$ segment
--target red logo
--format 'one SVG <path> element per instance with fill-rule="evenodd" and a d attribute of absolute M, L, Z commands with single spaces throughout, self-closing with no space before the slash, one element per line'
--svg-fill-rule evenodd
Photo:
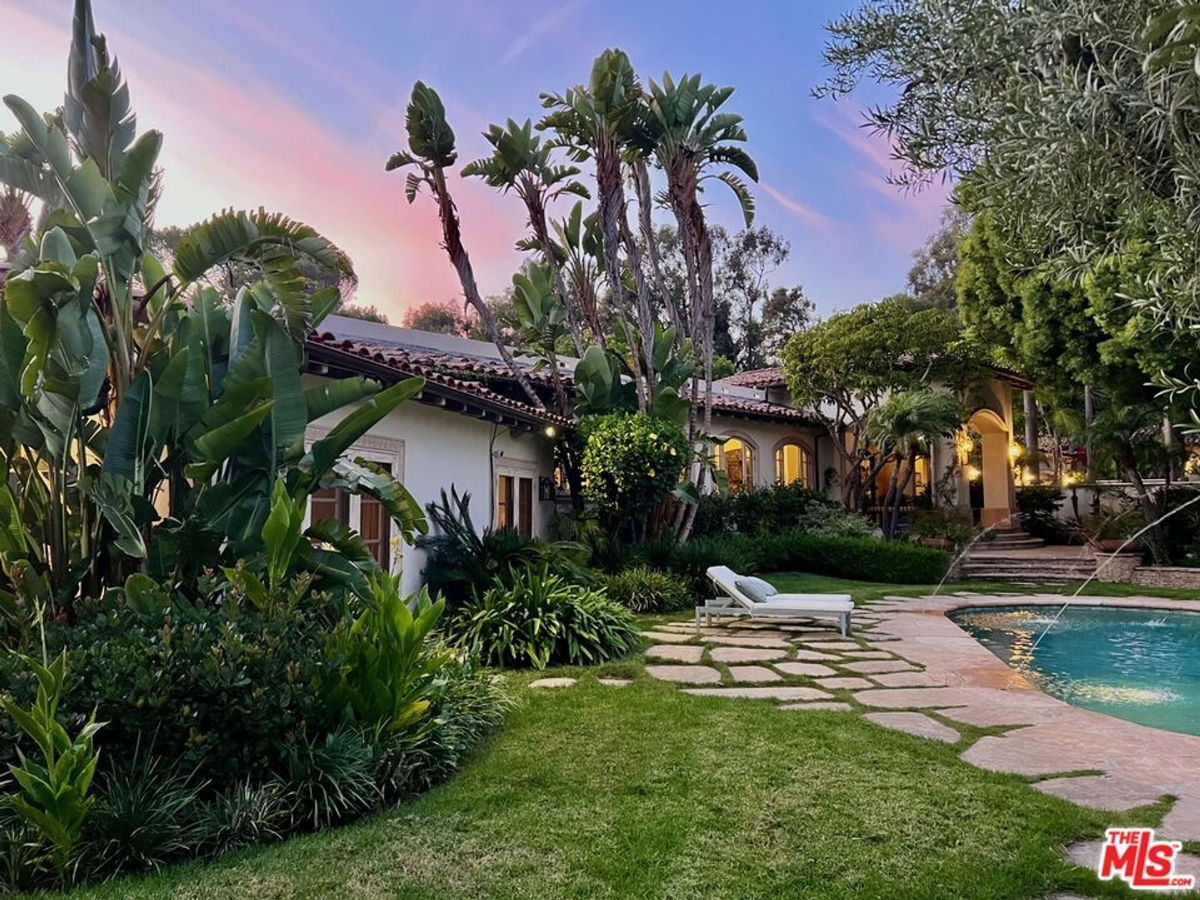
<path fill-rule="evenodd" d="M 1181 842 L 1156 841 L 1153 829 L 1124 829 L 1114 828 L 1106 830 L 1097 876 L 1104 881 L 1120 878 L 1134 889 L 1161 890 L 1194 888 L 1195 877 L 1191 875 L 1175 875 L 1176 854 L 1181 850 Z"/>

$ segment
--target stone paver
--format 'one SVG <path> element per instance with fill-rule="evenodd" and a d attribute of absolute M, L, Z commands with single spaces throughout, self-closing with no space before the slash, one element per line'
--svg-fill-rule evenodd
<path fill-rule="evenodd" d="M 729 666 L 729 672 L 734 681 L 740 683 L 760 683 L 780 681 L 782 677 L 774 671 L 763 666 L 753 665 Z"/>
<path fill-rule="evenodd" d="M 727 637 L 708 637 L 704 639 L 706 643 L 726 646 L 783 649 L 789 649 L 792 644 L 781 638 L 747 634 Z"/>
<path fill-rule="evenodd" d="M 905 671 L 892 673 L 878 673 L 873 676 L 874 681 L 885 687 L 938 687 L 945 686 L 945 681 L 939 677 L 926 672 Z"/>
<path fill-rule="evenodd" d="M 836 670 L 820 663 L 800 662 L 784 662 L 775 664 L 775 668 L 786 674 L 805 677 L 814 677 L 833 676 L 837 674 Z"/>
<path fill-rule="evenodd" d="M 961 736 L 957 731 L 923 714 L 915 712 L 879 712 L 866 714 L 864 718 L 888 728 L 949 743 L 953 743 L 959 740 Z"/>
<path fill-rule="evenodd" d="M 1152 786 L 1118 776 L 1096 776 L 1069 777 L 1049 779 L 1035 783 L 1035 787 L 1042 792 L 1063 798 L 1077 804 L 1107 811 L 1120 812 L 1157 802 L 1161 793 Z"/>
<path fill-rule="evenodd" d="M 824 661 L 841 659 L 838 655 L 834 654 L 805 649 L 797 649 L 794 654 L 795 660 L 810 661 Z"/>
<path fill-rule="evenodd" d="M 820 642 L 812 649 L 817 649 L 823 651 L 855 651 L 863 649 L 858 643 L 841 640 L 831 640 Z M 808 643 L 813 638 L 807 638 L 801 643 Z"/>
<path fill-rule="evenodd" d="M 690 684 L 720 683 L 721 675 L 719 671 L 711 667 L 699 665 L 647 665 L 645 670 L 650 676 L 661 680 Z"/>
<path fill-rule="evenodd" d="M 1192 797 L 1180 797 L 1163 819 L 1160 826 L 1160 830 L 1174 838 L 1189 841 L 1200 841 L 1200 798 Z"/>
<path fill-rule="evenodd" d="M 1076 842 L 1067 847 L 1065 854 L 1067 860 L 1075 865 L 1087 868 L 1093 872 L 1097 870 L 1101 854 L 1102 842 L 1097 840 Z M 1200 884 L 1200 857 L 1186 853 L 1178 853 L 1175 857 L 1175 875 L 1192 875 Z M 1158 896 L 1194 896 L 1194 894 L 1182 895 L 1175 893 L 1163 893 Z M 1147 896 L 1154 896 L 1148 892 Z"/>
<path fill-rule="evenodd" d="M 867 660 L 846 662 L 839 664 L 845 669 L 863 674 L 882 673 L 891 673 L 903 671 L 914 671 L 915 667 L 902 659 L 891 659 L 887 660 Z"/>
<path fill-rule="evenodd" d="M 889 709 L 944 707 L 964 706 L 974 701 L 976 697 L 969 688 L 947 688 L 909 689 L 874 689 L 856 694 L 855 699 L 864 705 Z"/>
<path fill-rule="evenodd" d="M 863 678 L 855 677 L 842 677 L 831 677 L 814 679 L 814 683 L 823 688 L 830 689 L 839 689 L 858 690 L 871 688 L 873 686 L 870 681 Z"/>
<path fill-rule="evenodd" d="M 1063 740 L 1050 742 L 1022 739 L 1022 734 L 1038 726 L 1033 726 L 997 736 L 983 737 L 962 754 L 962 758 L 982 768 L 1000 772 L 1032 776 L 1091 769 L 1103 769 L 1105 761 L 1104 747 L 1082 745 L 1076 740 Z"/>
<path fill-rule="evenodd" d="M 605 686 L 614 687 L 626 687 L 632 683 L 630 679 L 612 678 L 599 678 L 598 683 Z"/>
<path fill-rule="evenodd" d="M 687 663 L 699 663 L 705 650 L 701 646 L 655 645 L 650 647 L 645 651 L 647 656 L 652 658 Z"/>
<path fill-rule="evenodd" d="M 885 651 L 873 650 L 860 650 L 856 651 L 844 651 L 844 655 L 849 658 L 867 660 L 890 660 L 895 659 L 894 655 Z"/>
<path fill-rule="evenodd" d="M 781 649 L 736 647 L 715 647 L 710 652 L 710 656 L 713 661 L 729 663 L 734 662 L 752 662 L 778 660 L 786 657 L 786 651 Z"/>
<path fill-rule="evenodd" d="M 783 686 L 773 687 L 740 687 L 685 689 L 685 693 L 700 696 L 724 697 L 740 699 L 770 699 L 792 701 L 827 700 L 835 699 L 828 692 L 806 687 Z"/>
<path fill-rule="evenodd" d="M 533 689 L 550 689 L 566 687 L 576 684 L 576 679 L 568 677 L 550 677 L 536 680 L 530 683 L 529 687 Z"/>
<path fill-rule="evenodd" d="M 783 710 L 794 711 L 808 711 L 812 710 L 837 711 L 851 711 L 853 708 L 850 704 L 838 701 L 817 701 L 817 702 L 785 704 L 778 707 Z"/>
<path fill-rule="evenodd" d="M 648 631 L 643 633 L 643 637 L 656 642 L 677 644 L 689 642 L 695 638 L 695 634 L 680 633 L 672 632 Z"/>

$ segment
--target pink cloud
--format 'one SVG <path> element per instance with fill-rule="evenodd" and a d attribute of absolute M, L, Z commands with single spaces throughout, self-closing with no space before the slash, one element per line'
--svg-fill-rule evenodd
<path fill-rule="evenodd" d="M 395 137 L 365 142 L 352 140 L 305 112 L 273 86 L 246 73 L 189 65 L 190 54 L 169 55 L 104 25 L 127 78 L 141 129 L 156 127 L 164 132 L 165 193 L 157 214 L 161 224 L 190 224 L 225 207 L 252 208 L 260 205 L 307 222 L 340 245 L 353 259 L 360 278 L 357 302 L 376 304 L 398 322 L 407 307 L 460 295 L 458 281 L 440 246 L 440 228 L 433 204 L 425 197 L 410 207 L 404 199 L 404 174 L 383 171 Z M 0 60 L 0 84 L 45 109 L 59 104 L 64 85 L 69 21 L 53 26 L 9 6 L 0 6 L 1 31 L 24 35 Z M 464 235 L 484 291 L 504 285 L 520 261 L 512 245 L 524 230 L 521 206 L 513 197 L 500 197 L 479 182 L 452 181 L 463 222 Z M 0 130 L 10 130 L 16 123 L 0 120 Z"/>
<path fill-rule="evenodd" d="M 786 210 L 796 216 L 809 225 L 822 227 L 830 225 L 831 221 L 828 217 L 814 209 L 796 200 L 779 190 L 764 182 L 760 181 L 757 186 Z"/>

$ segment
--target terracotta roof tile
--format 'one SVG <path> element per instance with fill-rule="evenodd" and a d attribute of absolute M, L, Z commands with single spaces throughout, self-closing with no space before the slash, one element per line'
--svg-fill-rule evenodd
<path fill-rule="evenodd" d="M 329 332 L 311 335 L 308 340 L 309 346 L 367 359 L 395 370 L 399 375 L 423 377 L 433 388 L 442 387 L 477 399 L 485 405 L 509 411 L 524 417 L 566 428 L 574 427 L 571 420 L 555 413 L 538 409 L 528 403 L 514 399 L 491 389 L 480 381 L 457 377 L 444 370 L 450 368 L 476 375 L 499 377 L 508 376 L 508 368 L 485 365 L 475 366 L 474 361 L 442 354 L 420 354 L 396 347 L 387 347 L 355 340 L 341 339 Z"/>

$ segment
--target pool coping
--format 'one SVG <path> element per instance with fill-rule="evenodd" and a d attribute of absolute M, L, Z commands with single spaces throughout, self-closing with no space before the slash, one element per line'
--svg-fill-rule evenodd
<path fill-rule="evenodd" d="M 992 594 L 968 592 L 920 597 L 888 597 L 866 607 L 880 618 L 862 638 L 887 637 L 886 649 L 923 667 L 925 687 L 877 687 L 856 692 L 853 699 L 865 706 L 883 710 L 926 709 L 947 720 L 986 727 L 1006 727 L 1011 730 L 978 739 L 961 756 L 981 768 L 1044 779 L 1033 785 L 1043 791 L 1092 807 L 1117 811 L 1150 803 L 1167 794 L 1177 799 L 1159 827 L 1166 836 L 1182 840 L 1200 840 L 1200 737 L 1163 730 L 1072 705 L 1045 693 L 954 622 L 947 613 L 962 609 L 1013 606 L 1064 606 L 1064 596 L 1035 592 Z M 1200 612 L 1200 601 L 1147 597 L 1102 597 L 1087 595 L 1070 600 L 1087 606 Z"/>

